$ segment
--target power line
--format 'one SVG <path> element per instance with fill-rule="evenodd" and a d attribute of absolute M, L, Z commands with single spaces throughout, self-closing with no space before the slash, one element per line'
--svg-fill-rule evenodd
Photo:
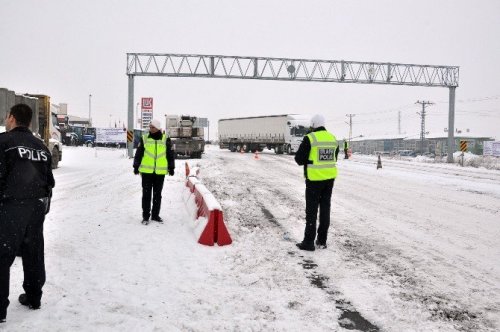
<path fill-rule="evenodd" d="M 494 100 L 496 100 L 500 99 L 500 95 L 492 95 L 494 96 L 480 97 L 474 97 L 467 99 L 456 100 L 457 103 L 461 103 L 478 102 Z M 448 104 L 450 102 L 448 101 L 439 101 L 436 103 L 444 103 Z"/>
<path fill-rule="evenodd" d="M 389 113 L 399 111 L 406 109 L 410 109 L 410 108 L 414 107 L 414 104 L 406 104 L 393 108 L 376 111 L 373 111 L 357 113 L 357 114 L 362 115 L 364 115 L 369 114 L 367 115 L 376 114 Z"/>

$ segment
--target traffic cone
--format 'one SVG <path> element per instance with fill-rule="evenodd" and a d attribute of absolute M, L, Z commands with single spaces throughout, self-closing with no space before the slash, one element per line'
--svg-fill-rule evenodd
<path fill-rule="evenodd" d="M 377 166 L 377 171 L 379 168 L 383 168 L 382 167 L 381 157 L 379 153 L 378 157 Z"/>
<path fill-rule="evenodd" d="M 189 166 L 187 162 L 185 162 L 185 168 L 186 178 L 190 177 L 189 176 L 190 170 Z"/>
<path fill-rule="evenodd" d="M 254 155 L 254 159 L 257 160 L 259 160 L 259 155 L 257 150 Z"/>

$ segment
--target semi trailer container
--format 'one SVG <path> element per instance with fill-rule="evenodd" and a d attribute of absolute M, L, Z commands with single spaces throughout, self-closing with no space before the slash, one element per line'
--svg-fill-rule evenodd
<path fill-rule="evenodd" d="M 309 132 L 310 122 L 310 116 L 294 114 L 287 114 L 283 115 L 275 115 L 237 118 L 219 119 L 218 126 L 219 146 L 223 149 L 228 149 L 233 152 L 251 152 L 262 151 L 266 148 L 270 150 L 274 150 L 276 154 L 294 154 L 297 150 L 305 135 Z"/>

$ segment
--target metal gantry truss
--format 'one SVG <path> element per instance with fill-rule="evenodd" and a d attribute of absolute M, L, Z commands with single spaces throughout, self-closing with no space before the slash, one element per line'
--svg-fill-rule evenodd
<path fill-rule="evenodd" d="M 134 93 L 134 76 L 141 76 L 220 78 L 268 80 L 314 82 L 324 82 L 399 85 L 449 88 L 448 155 L 447 162 L 453 162 L 454 143 L 454 119 L 455 91 L 459 81 L 459 66 L 424 65 L 393 63 L 348 61 L 342 60 L 318 60 L 262 57 L 180 54 L 139 53 L 127 53 L 128 97 L 128 127 L 133 129 Z M 129 156 L 133 157 L 133 145 L 129 144 Z"/>
<path fill-rule="evenodd" d="M 389 63 L 348 61 L 340 60 L 315 60 L 278 58 L 230 56 L 211 55 L 162 54 L 150 53 L 127 53 L 127 75 L 142 76 L 158 76 L 181 77 L 254 79 L 267 80 L 326 82 L 348 83 L 381 84 L 439 87 L 458 87 L 459 67 Z"/>

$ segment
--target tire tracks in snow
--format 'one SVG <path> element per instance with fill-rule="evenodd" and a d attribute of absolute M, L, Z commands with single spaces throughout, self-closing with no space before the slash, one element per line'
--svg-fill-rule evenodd
<path fill-rule="evenodd" d="M 254 183 L 253 186 L 260 189 L 253 191 L 248 187 L 237 193 L 237 197 L 251 203 L 259 210 L 267 223 L 262 226 L 268 228 L 269 223 L 273 228 L 276 238 L 280 238 L 289 243 L 294 247 L 295 240 L 290 237 L 288 227 L 284 226 L 281 220 L 289 218 L 295 213 L 297 208 L 304 205 L 303 198 L 294 198 L 290 191 L 282 188 L 270 188 L 268 184 L 268 179 L 260 177 L 253 179 Z M 329 301 L 333 303 L 335 307 L 340 313 L 338 320 L 339 325 L 343 328 L 369 332 L 379 331 L 379 328 L 370 322 L 347 300 L 340 291 L 334 288 L 329 277 L 317 271 L 318 264 L 310 257 L 307 258 L 299 252 L 288 250 L 287 253 L 293 259 L 298 259 L 300 264 L 305 271 L 305 275 L 311 285 L 325 292 Z M 204 178 L 206 184 L 218 198 L 220 200 L 228 199 L 234 195 L 221 191 L 221 184 L 212 178 Z M 284 217 L 278 218 L 271 211 L 274 207 L 282 205 L 283 202 L 288 202 L 292 201 L 290 205 L 296 208 Z M 273 158 L 266 162 L 270 166 L 281 161 Z M 237 180 L 226 176 L 225 180 L 234 184 Z M 296 178 L 296 172 L 287 172 L 287 174 Z M 243 216 L 233 216 L 240 220 L 245 219 Z M 300 220 L 304 220 L 305 215 L 302 211 Z M 244 225 L 250 225 L 256 220 L 252 220 Z M 267 200 L 269 197 L 273 197 L 272 201 Z M 280 168 L 280 173 L 284 170 Z M 298 181 L 303 182 L 303 178 Z"/>
<path fill-rule="evenodd" d="M 386 238 L 386 242 L 372 238 L 362 238 L 358 240 L 352 235 L 355 231 L 345 228 L 338 234 L 341 245 L 351 261 L 361 259 L 377 266 L 380 274 L 386 275 L 380 279 L 388 280 L 396 291 L 396 295 L 404 301 L 420 303 L 427 309 L 434 320 L 454 322 L 458 329 L 468 331 L 491 327 L 492 323 L 486 318 L 482 310 L 472 309 L 468 303 L 462 303 L 451 296 L 452 290 L 439 290 L 433 287 L 433 280 L 446 278 L 446 275 L 435 275 L 442 272 L 442 267 L 449 274 L 466 278 L 472 283 L 471 288 L 479 290 L 484 289 L 494 289 L 495 285 L 481 277 L 491 272 L 484 270 L 475 274 L 461 266 L 468 266 L 468 262 L 457 265 L 455 261 L 449 262 L 444 252 L 431 245 L 431 241 L 427 243 L 418 243 L 418 236 L 408 241 L 404 252 L 388 241 L 394 237 L 389 232 L 376 225 L 377 221 L 372 221 L 373 225 L 367 222 L 369 215 L 373 216 L 373 211 L 378 211 L 380 221 L 392 218 L 399 223 L 410 223 L 414 225 L 410 228 L 401 227 L 404 229 L 422 229 L 422 233 L 435 237 L 432 243 L 439 243 L 439 236 L 431 219 L 427 221 L 429 227 L 423 227 L 421 219 L 411 213 L 411 209 L 406 212 L 393 211 L 394 207 L 406 209 L 405 203 L 411 202 L 412 196 L 417 197 L 418 191 L 411 187 L 409 191 L 401 188 L 390 188 L 394 193 L 390 195 L 400 201 L 388 205 L 381 202 L 379 197 L 370 197 L 365 193 L 370 193 L 379 188 L 384 188 L 374 182 L 373 177 L 363 177 L 351 183 L 348 190 L 343 191 L 341 201 L 346 218 L 356 220 L 365 227 L 370 227 L 370 232 L 380 239 Z M 415 237 L 410 233 L 404 233 L 396 227 L 392 231 L 398 234 L 397 239 Z M 439 200 L 439 194 L 426 199 L 442 206 L 444 203 L 455 202 Z M 498 304 L 484 309 L 488 311 L 498 311 Z M 356 218 L 349 217 L 349 211 L 356 211 Z M 364 202 L 361 210 L 354 202 Z M 398 220 L 395 216 L 405 216 L 403 220 Z M 420 262 L 414 258 L 420 256 L 424 258 Z M 407 255 L 408 249 L 416 254 Z M 435 272 L 432 266 L 439 266 Z M 360 188 L 351 188 L 357 184 Z M 388 188 L 379 191 L 388 192 Z M 370 210 L 369 214 L 363 211 Z M 446 234 L 445 229 L 440 231 Z M 368 271 L 375 270 L 369 267 Z"/>
<path fill-rule="evenodd" d="M 388 283 L 402 301 L 410 303 L 420 303 L 429 313 L 432 321 L 442 321 L 445 325 L 452 324 L 459 330 L 471 331 L 492 326 L 482 313 L 468 307 L 452 298 L 444 292 L 428 292 L 427 285 L 428 280 L 415 270 L 425 264 L 425 260 L 419 261 L 386 241 L 364 237 L 342 224 L 332 225 L 335 241 L 334 246 L 338 247 L 343 262 L 367 274 L 369 279 Z M 301 208 L 304 204 L 302 193 L 282 185 L 276 178 L 285 178 L 294 186 L 303 181 L 296 171 L 288 166 L 297 167 L 292 159 L 287 156 L 279 156 L 263 154 L 259 160 L 260 166 L 252 168 L 251 172 L 223 177 L 234 184 L 249 181 L 248 178 L 252 178 L 254 191 L 250 190 L 237 198 L 252 201 L 275 230 L 276 236 L 284 235 L 284 240 L 288 242 L 293 241 L 287 237 L 290 219 L 304 220 L 305 215 Z M 325 291 L 341 312 L 343 304 L 349 305 L 340 292 L 328 286 L 331 282 L 328 276 L 316 272 L 319 264 L 303 255 L 296 256 L 296 252 L 288 251 L 289 255 L 303 259 L 300 263 L 306 272 L 306 276 L 313 285 Z M 364 202 L 364 208 L 381 208 L 379 203 L 373 202 L 380 197 L 371 197 L 368 201 L 364 195 L 355 196 L 348 190 L 341 193 L 337 191 L 334 196 L 339 195 L 340 199 L 334 199 L 332 209 L 338 203 L 344 207 L 334 212 L 334 219 L 354 219 L 347 216 L 349 210 L 356 210 L 356 206 L 349 202 L 355 201 Z M 356 176 L 358 181 L 367 185 L 366 192 L 377 192 L 377 184 L 372 184 L 373 176 L 347 169 L 342 170 L 345 176 Z M 253 162 L 246 155 L 228 154 L 223 156 L 216 154 L 217 161 L 232 169 L 232 163 Z M 424 252 L 424 258 L 433 257 L 437 264 L 446 264 L 445 260 L 432 251 L 418 247 L 410 242 L 412 250 Z M 392 196 L 398 197 L 401 202 L 408 201 L 412 195 L 420 195 L 416 189 L 409 191 L 404 188 L 396 188 L 400 193 Z M 436 194 L 432 200 L 438 204 L 454 202 L 449 198 L 444 199 Z M 420 171 L 439 172 L 425 167 L 409 167 Z M 355 219 L 363 220 L 363 210 L 357 210 Z M 209 181 L 209 189 L 213 186 L 221 188 L 220 183 Z M 454 264 L 447 264 L 447 269 L 455 270 Z M 414 222 L 412 227 L 421 227 L 418 222 Z M 386 210 L 381 209 L 383 213 L 391 213 L 390 209 Z M 232 193 L 224 193 L 223 196 L 230 197 Z M 423 227 L 422 232 L 429 231 L 428 227 Z M 400 170 L 409 171 L 401 165 Z M 497 214 L 496 210 L 487 212 Z M 495 308 L 486 309 L 495 312 Z M 447 171 L 442 173 L 455 174 Z M 373 232 L 379 231 L 372 227 Z M 299 167 L 301 176 L 303 170 Z M 468 276 L 477 279 L 475 275 Z"/>

